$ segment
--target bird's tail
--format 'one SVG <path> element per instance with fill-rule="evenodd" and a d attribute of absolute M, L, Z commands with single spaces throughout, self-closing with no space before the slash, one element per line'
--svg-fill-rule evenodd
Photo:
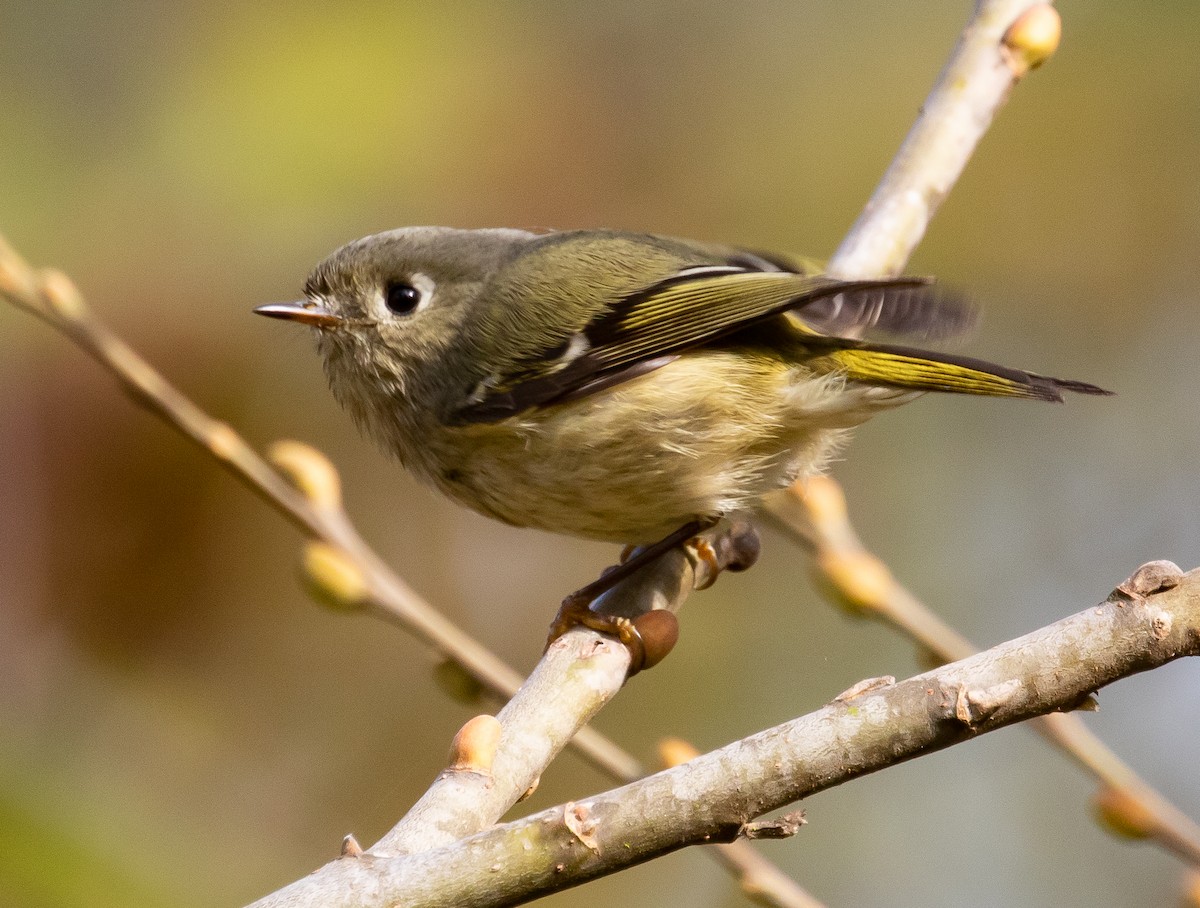
<path fill-rule="evenodd" d="M 806 338 L 806 346 L 817 346 L 827 351 L 822 358 L 852 381 L 917 390 L 1034 399 L 1061 402 L 1063 391 L 1105 396 L 1112 393 L 1089 383 L 1054 378 L 1010 368 L 973 358 L 897 346 L 832 337 Z"/>

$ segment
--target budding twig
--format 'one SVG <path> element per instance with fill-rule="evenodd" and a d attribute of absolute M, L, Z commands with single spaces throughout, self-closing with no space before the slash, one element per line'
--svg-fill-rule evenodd
<path fill-rule="evenodd" d="M 770 512 L 784 529 L 812 551 L 814 574 L 818 586 L 845 608 L 885 622 L 918 643 L 923 652 L 942 663 L 964 659 L 978 651 L 895 579 L 884 564 L 865 548 L 850 523 L 843 494 L 837 483 L 829 477 L 818 477 L 792 487 L 770 501 Z M 1102 784 L 1095 798 L 1097 812 L 1109 829 L 1123 835 L 1154 840 L 1193 866 L 1200 866 L 1200 827 L 1136 774 L 1076 716 L 1056 713 L 1038 718 L 1031 724 L 1036 731 L 1073 759 Z M 1137 600 L 1178 583 L 1183 576 L 1177 567 L 1166 562 L 1150 562 L 1116 588 L 1118 594 Z"/>

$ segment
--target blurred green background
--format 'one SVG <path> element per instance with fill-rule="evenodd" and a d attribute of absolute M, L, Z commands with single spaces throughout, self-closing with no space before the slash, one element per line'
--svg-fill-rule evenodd
<path fill-rule="evenodd" d="M 34 263 L 63 266 L 106 319 L 202 405 L 260 444 L 295 436 L 324 448 L 343 471 L 349 509 L 370 541 L 420 591 L 518 667 L 531 667 L 557 600 L 614 558 L 614 548 L 498 526 L 438 500 L 363 442 L 330 398 L 306 333 L 250 316 L 255 303 L 294 298 L 309 267 L 344 240 L 399 225 L 620 226 L 828 256 L 853 219 L 906 130 L 969 10 L 967 2 L 554 3 L 44 3 L 0 2 L 0 231 Z M 441 769 L 451 735 L 472 712 L 433 685 L 428 651 L 397 629 L 315 608 L 293 580 L 299 535 L 204 456 L 123 397 L 99 367 L 34 319 L 0 305 L 0 903 L 11 907 L 241 905 L 332 858 L 346 831 L 373 842 Z M 907 583 L 980 645 L 1002 641 L 1095 603 L 1145 559 L 1200 563 L 1198 352 L 1200 348 L 1200 7 L 1189 0 L 1141 5 L 1067 1 L 1060 54 L 1019 88 L 928 234 L 911 267 L 969 291 L 988 313 L 970 353 L 1117 389 L 1116 399 L 1071 399 L 1066 407 L 930 398 L 865 426 L 837 469 L 863 536 Z M 1112 839 L 1090 820 L 1091 781 L 1027 730 L 1012 729 L 823 794 L 806 803 L 811 826 L 764 851 L 832 905 L 1172 905 L 1181 867 L 1154 847 Z M 707 749 L 814 708 L 863 677 L 918 671 L 912 647 L 887 630 L 837 614 L 809 589 L 805 556 L 769 530 L 760 567 L 690 601 L 673 658 L 634 682 L 596 724 L 649 762 L 659 737 L 678 734 Z M 1193 817 L 1200 818 L 1200 678 L 1195 664 L 1178 664 L 1105 690 L 1090 725 Z M 693 850 L 548 900 L 548 904 L 746 905 L 718 867 Z M 529 810 L 585 795 L 609 783 L 568 755 L 548 772 Z"/>

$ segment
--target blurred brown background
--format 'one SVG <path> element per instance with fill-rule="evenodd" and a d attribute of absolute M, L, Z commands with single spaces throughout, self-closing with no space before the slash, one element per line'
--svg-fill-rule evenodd
<path fill-rule="evenodd" d="M 349 508 L 365 534 L 412 584 L 517 666 L 531 666 L 557 600 L 613 558 L 614 548 L 501 527 L 438 500 L 362 442 L 328 394 L 307 335 L 249 315 L 255 303 L 294 298 L 309 267 L 344 240 L 402 224 L 627 227 L 828 256 L 857 213 L 909 124 L 968 12 L 968 3 L 419 3 L 282 4 L 32 2 L 0 2 L 0 229 L 32 262 L 65 267 L 101 314 L 202 405 L 260 443 L 293 436 L 323 447 L 343 470 Z M 331 858 L 346 831 L 373 842 L 440 770 L 451 734 L 473 712 L 435 688 L 425 648 L 392 627 L 315 608 L 293 580 L 299 535 L 205 457 L 120 395 L 98 367 L 35 320 L 0 305 L 0 904 L 11 906 L 241 905 Z M 838 468 L 861 532 L 904 580 L 980 645 L 1007 639 L 1094 603 L 1147 558 L 1200 564 L 1196 353 L 1200 331 L 1200 9 L 1192 2 L 1098 4 L 1068 0 L 1060 54 L 1019 88 L 922 245 L 912 267 L 970 291 L 988 313 L 970 353 L 1117 389 L 1116 399 L 1073 399 L 1064 407 L 930 398 L 866 426 Z M 1111 839 L 1089 819 L 1090 781 L 1026 730 L 1013 729 L 824 794 L 805 804 L 811 823 L 796 839 L 764 848 L 820 897 L 836 905 L 1171 905 L 1180 865 L 1156 849 Z M 707 749 L 814 708 L 862 677 L 916 672 L 912 646 L 878 626 L 847 620 L 810 591 L 804 555 L 769 531 L 762 565 L 689 602 L 681 645 L 664 665 L 635 681 L 597 724 L 647 761 L 661 735 L 682 735 Z M 1088 723 L 1193 817 L 1200 817 L 1200 677 L 1195 664 L 1178 664 L 1106 690 Z M 745 905 L 717 866 L 691 851 L 549 900 L 548 904 Z M 608 783 L 570 755 L 549 771 L 529 810 L 597 791 Z"/>

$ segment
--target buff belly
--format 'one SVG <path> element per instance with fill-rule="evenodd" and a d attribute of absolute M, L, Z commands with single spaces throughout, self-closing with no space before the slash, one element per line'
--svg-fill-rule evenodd
<path fill-rule="evenodd" d="M 415 466 L 447 494 L 479 512 L 511 524 L 620 543 L 651 543 L 689 521 L 753 507 L 760 495 L 822 469 L 844 441 L 850 428 L 879 410 L 912 398 L 912 393 L 845 383 L 838 374 L 815 374 L 803 366 L 785 365 L 765 357 L 754 359 L 724 351 L 706 351 L 684 357 L 656 371 L 584 399 L 537 410 L 495 424 L 461 427 L 443 433 Z"/>

